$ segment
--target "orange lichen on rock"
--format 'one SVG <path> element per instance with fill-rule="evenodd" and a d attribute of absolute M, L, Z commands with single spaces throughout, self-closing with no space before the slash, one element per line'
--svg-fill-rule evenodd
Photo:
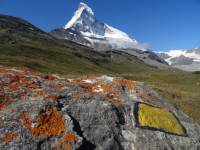
<path fill-rule="evenodd" d="M 37 117 L 37 122 L 38 122 L 36 127 L 32 128 L 32 132 L 35 137 L 42 136 L 54 136 L 58 135 L 63 132 L 64 132 L 65 128 L 64 124 L 64 120 L 61 113 L 59 112 L 54 108 L 51 108 L 47 111 L 49 112 L 39 114 Z"/>
<path fill-rule="evenodd" d="M 32 93 L 32 97 L 44 97 L 45 95 L 43 91 L 39 91 Z"/>
<path fill-rule="evenodd" d="M 122 100 L 117 98 L 115 98 L 111 100 L 112 103 L 117 105 L 122 104 Z"/>
<path fill-rule="evenodd" d="M 49 81 L 55 80 L 55 77 L 51 75 L 46 75 L 45 74 L 44 79 L 51 80 Z"/>
<path fill-rule="evenodd" d="M 122 93 L 119 89 L 122 87 L 120 86 L 125 86 L 131 90 L 136 88 L 136 83 L 135 81 L 123 80 L 116 80 L 111 83 L 109 83 L 104 81 L 98 80 L 93 79 L 95 78 L 87 78 L 85 79 L 72 80 L 72 83 L 80 85 L 86 92 L 89 92 L 93 94 L 94 95 L 105 97 L 112 103 L 117 105 L 122 104 L 123 101 L 122 100 L 120 97 Z M 81 93 L 73 93 L 73 96 L 76 97 L 80 97 L 81 95 Z"/>
<path fill-rule="evenodd" d="M 28 117 L 27 113 L 23 113 L 23 125 L 28 128 L 31 128 L 32 122 L 32 120 Z"/>
<path fill-rule="evenodd" d="M 65 88 L 65 86 L 61 85 L 55 85 L 50 87 L 54 90 L 64 90 Z"/>
<path fill-rule="evenodd" d="M 28 84 L 25 86 L 31 89 L 36 89 L 40 88 L 40 85 L 37 83 L 30 83 L 32 84 Z"/>
<path fill-rule="evenodd" d="M 0 67 L 0 73 L 7 73 L 9 71 L 4 67 Z"/>
<path fill-rule="evenodd" d="M 73 80 L 75 79 L 71 80 L 70 79 L 70 83 L 77 85 L 81 84 L 82 80 L 80 79 Z"/>
<path fill-rule="evenodd" d="M 59 139 L 57 145 L 56 143 L 56 148 L 57 150 L 64 149 L 60 147 L 63 147 L 63 145 L 66 150 L 70 150 L 71 148 L 71 147 L 70 143 L 72 142 L 74 142 L 78 141 L 78 138 L 76 134 L 69 132 L 65 134 L 64 134 L 62 138 Z"/>
<path fill-rule="evenodd" d="M 14 91 L 18 90 L 18 89 L 20 86 L 18 82 L 14 82 L 10 84 L 10 89 L 12 89 Z"/>
<path fill-rule="evenodd" d="M 0 95 L 0 99 L 6 100 L 10 101 L 14 99 L 13 98 L 12 95 L 11 95 L 7 93 L 8 94 L 4 94 Z"/>
<path fill-rule="evenodd" d="M 4 108 L 6 106 L 4 104 L 0 102 L 0 110 Z"/>
<path fill-rule="evenodd" d="M 9 78 L 9 83 L 7 83 L 9 88 L 14 91 L 15 91 L 23 87 L 25 87 L 31 89 L 36 89 L 40 88 L 40 84 L 38 83 L 36 83 L 32 81 L 30 81 L 34 79 L 30 77 L 25 76 L 27 75 L 21 74 L 15 74 L 13 75 L 7 75 L 8 80 Z"/>
<path fill-rule="evenodd" d="M 65 140 L 63 141 L 70 142 L 74 142 L 78 140 L 77 136 L 75 134 L 71 133 L 66 133 L 63 138 Z"/>
<path fill-rule="evenodd" d="M 3 83 L 0 82 L 0 89 L 3 89 L 4 87 Z"/>
<path fill-rule="evenodd" d="M 13 75 L 11 75 L 9 76 L 10 82 L 19 82 L 22 77 L 21 75 L 17 74 Z"/>
<path fill-rule="evenodd" d="M 55 101 L 59 99 L 59 95 L 53 94 L 49 94 L 45 96 L 44 99 L 47 100 L 51 100 Z"/>
<path fill-rule="evenodd" d="M 84 87 L 84 90 L 88 92 L 92 92 L 93 88 L 93 85 L 84 83 L 80 85 L 83 89 Z"/>
<path fill-rule="evenodd" d="M 71 150 L 71 146 L 68 142 L 65 146 L 65 150 Z"/>
<path fill-rule="evenodd" d="M 102 84 L 98 85 L 99 86 L 103 89 L 103 91 L 109 92 L 112 91 L 112 84 L 108 83 L 100 83 Z"/>
<path fill-rule="evenodd" d="M 2 141 L 0 141 L 0 144 L 5 142 L 9 142 L 13 140 L 17 135 L 15 132 L 14 133 L 8 134 L 3 137 Z"/>
<path fill-rule="evenodd" d="M 32 123 L 32 121 L 28 118 L 24 118 L 23 122 L 24 126 L 27 126 L 25 127 L 30 128 Z"/>
<path fill-rule="evenodd" d="M 114 85 L 121 86 L 125 86 L 129 88 L 130 89 L 135 89 L 136 85 L 136 81 L 128 80 L 117 80 L 113 82 Z"/>
<path fill-rule="evenodd" d="M 60 97 L 60 95 L 54 94 L 52 94 L 46 93 L 42 91 L 38 91 L 32 94 L 32 96 L 33 99 L 39 98 L 43 98 L 45 100 L 51 101 L 55 101 L 59 99 Z"/>

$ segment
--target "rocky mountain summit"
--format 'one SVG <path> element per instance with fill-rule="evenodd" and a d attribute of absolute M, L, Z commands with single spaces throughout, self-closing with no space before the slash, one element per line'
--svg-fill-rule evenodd
<path fill-rule="evenodd" d="M 52 31 L 51 34 L 58 38 L 63 39 L 68 39 L 87 46 L 102 50 L 103 49 L 132 49 L 134 48 L 142 50 L 146 50 L 147 47 L 144 45 L 139 43 L 134 39 L 130 38 L 127 34 L 119 30 L 97 20 L 92 9 L 86 4 L 81 2 L 79 6 L 71 20 L 65 25 L 63 29 L 57 29 Z"/>
<path fill-rule="evenodd" d="M 96 77 L 94 76 L 88 76 L 72 79 L 67 79 L 57 75 L 44 74 L 36 72 L 23 68 L 0 67 L 0 149 L 13 149 L 17 150 L 36 149 L 68 149 L 89 149 L 106 150 L 113 149 L 117 150 L 144 149 L 177 149 L 184 150 L 193 149 L 195 150 L 200 148 L 200 126 L 192 121 L 189 117 L 177 110 L 166 101 L 155 93 L 152 89 L 141 82 L 126 80 L 121 78 L 105 76 Z"/>

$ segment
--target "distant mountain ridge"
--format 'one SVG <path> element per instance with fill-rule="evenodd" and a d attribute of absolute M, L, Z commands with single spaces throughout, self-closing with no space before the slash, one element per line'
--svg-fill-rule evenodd
<path fill-rule="evenodd" d="M 172 50 L 165 52 L 159 52 L 158 55 L 164 59 L 165 59 L 166 62 L 173 67 L 188 71 L 199 71 L 200 69 L 200 48 L 193 48 L 195 49 L 183 50 Z"/>

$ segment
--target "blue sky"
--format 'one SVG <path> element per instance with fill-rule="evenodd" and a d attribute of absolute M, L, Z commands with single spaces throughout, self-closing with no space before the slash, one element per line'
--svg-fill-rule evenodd
<path fill-rule="evenodd" d="M 98 20 L 105 22 L 110 25 L 128 33 L 132 37 L 136 39 L 141 42 L 149 43 L 151 49 L 156 50 L 163 50 L 189 48 L 200 47 L 200 0 L 81 0 L 91 6 Z M 80 1 L 78 0 L 0 0 L 0 14 L 6 14 L 16 16 L 27 20 L 33 24 L 39 27 L 45 31 L 49 31 L 55 28 L 64 26 L 70 19 L 77 8 Z"/>

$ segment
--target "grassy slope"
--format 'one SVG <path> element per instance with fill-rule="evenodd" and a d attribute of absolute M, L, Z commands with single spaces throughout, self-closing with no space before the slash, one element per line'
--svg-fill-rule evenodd
<path fill-rule="evenodd" d="M 0 59 L 0 65 L 15 66 L 23 66 L 38 70 L 38 71 L 51 72 L 63 74 L 83 74 L 87 73 L 92 74 L 97 74 L 108 73 L 106 74 L 115 73 L 130 72 L 141 71 L 146 68 L 148 70 L 155 70 L 157 69 L 145 64 L 141 61 L 132 56 L 125 54 L 117 53 L 113 53 L 113 57 L 111 61 L 110 56 L 110 52 L 104 53 L 92 51 L 92 50 L 83 46 L 70 42 L 66 42 L 64 47 L 63 43 L 52 38 L 47 35 L 45 35 L 35 32 L 30 31 L 25 33 L 23 32 L 14 30 L 14 32 L 8 34 L 8 29 L 0 30 L 0 40 L 7 38 L 10 40 L 0 43 L 0 52 L 1 50 Z"/>
<path fill-rule="evenodd" d="M 199 112 L 200 104 L 200 75 L 181 71 L 157 71 L 153 72 L 145 71 L 144 72 L 137 74 L 125 74 L 124 76 L 129 79 L 134 79 L 144 81 L 150 85 L 161 95 L 172 103 L 177 108 L 181 110 L 190 116 L 199 123 L 200 123 L 200 117 L 199 119 L 200 111 Z"/>
<path fill-rule="evenodd" d="M 22 34 L 19 32 L 11 34 L 10 37 L 12 39 L 18 38 L 15 44 L 8 43 L 0 44 L 1 55 L 0 56 L 0 64 L 5 65 L 15 65 L 24 66 L 28 67 L 32 69 L 36 69 L 39 71 L 52 72 L 63 73 L 61 74 L 69 73 L 73 74 L 74 72 L 77 73 L 89 72 L 93 72 L 93 70 L 98 70 L 99 68 L 86 60 L 82 59 L 80 59 L 74 55 L 69 51 L 69 48 L 64 48 L 60 45 L 55 43 L 53 40 L 44 38 L 36 39 L 34 35 L 32 38 L 32 33 L 29 33 L 28 37 L 24 38 Z M 4 36 L 1 32 L 1 39 Z"/>
<path fill-rule="evenodd" d="M 60 42 L 43 33 L 32 31 L 26 31 L 26 32 L 14 29 L 0 29 L 0 65 L 13 66 L 24 66 L 38 71 L 63 74 L 66 75 L 101 74 L 108 74 L 120 76 L 130 79 L 144 81 L 149 84 L 163 96 L 174 104 L 177 108 L 182 110 L 194 119 L 200 123 L 200 117 L 199 119 L 200 111 L 199 112 L 200 104 L 200 75 L 197 73 L 194 74 L 176 70 L 159 70 L 145 64 L 141 61 L 129 55 L 114 53 L 112 59 L 110 59 L 110 53 L 101 53 L 92 51 L 85 47 L 69 42 L 65 43 L 65 46 Z"/>

